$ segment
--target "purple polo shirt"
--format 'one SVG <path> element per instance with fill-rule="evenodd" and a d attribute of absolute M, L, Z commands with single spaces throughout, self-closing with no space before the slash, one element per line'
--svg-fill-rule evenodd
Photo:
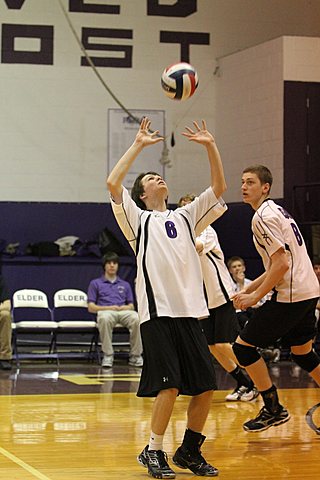
<path fill-rule="evenodd" d="M 129 283 L 117 277 L 113 283 L 106 279 L 104 275 L 99 278 L 95 279 L 90 282 L 87 295 L 88 297 L 88 301 L 101 306 L 109 306 L 114 305 L 121 306 L 129 304 L 134 303 L 133 294 L 131 287 Z"/>

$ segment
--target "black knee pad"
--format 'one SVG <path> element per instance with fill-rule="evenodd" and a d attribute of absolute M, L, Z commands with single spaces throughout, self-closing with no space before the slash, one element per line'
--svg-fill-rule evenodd
<path fill-rule="evenodd" d="M 301 355 L 296 355 L 298 354 L 291 353 L 292 358 L 298 366 L 305 370 L 309 373 L 313 371 L 320 363 L 320 360 L 317 354 L 312 350 L 309 353 Z"/>
<path fill-rule="evenodd" d="M 244 367 L 249 366 L 258 361 L 261 357 L 256 348 L 256 347 L 247 346 L 239 343 L 235 342 L 232 347 L 235 355 L 240 365 Z"/>

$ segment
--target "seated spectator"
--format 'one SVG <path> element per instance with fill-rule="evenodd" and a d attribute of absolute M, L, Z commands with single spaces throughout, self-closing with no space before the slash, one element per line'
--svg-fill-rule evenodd
<path fill-rule="evenodd" d="M 237 293 L 244 289 L 247 285 L 251 283 L 251 280 L 245 277 L 246 266 L 244 260 L 238 256 L 234 256 L 228 259 L 227 264 L 229 271 L 233 280 L 233 293 Z M 240 326 L 242 328 L 252 316 L 253 311 L 252 308 L 256 308 L 260 306 L 265 302 L 266 298 L 262 298 L 255 306 L 250 308 L 245 311 L 237 310 L 237 314 Z"/>
<path fill-rule="evenodd" d="M 102 264 L 104 271 L 104 275 L 90 282 L 88 290 L 88 308 L 89 312 L 97 314 L 97 322 L 104 356 L 102 362 L 102 367 L 109 368 L 113 367 L 114 353 L 112 343 L 112 334 L 114 327 L 118 324 L 128 329 L 130 333 L 130 346 L 129 365 L 137 367 L 142 367 L 143 363 L 142 352 L 142 345 L 140 333 L 140 323 L 138 315 L 134 308 L 133 292 L 129 283 L 123 280 L 117 275 L 119 263 L 118 255 L 112 252 L 108 252 L 103 258 Z"/>
<path fill-rule="evenodd" d="M 6 285 L 3 277 L 0 274 L 0 369 L 5 370 L 11 370 L 12 367 L 11 362 L 12 355 L 11 340 L 12 335 L 11 318 L 11 305 L 10 296 Z"/>

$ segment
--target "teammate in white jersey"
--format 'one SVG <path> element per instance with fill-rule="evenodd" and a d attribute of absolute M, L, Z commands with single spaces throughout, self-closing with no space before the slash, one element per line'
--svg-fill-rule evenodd
<path fill-rule="evenodd" d="M 294 220 L 284 209 L 269 198 L 272 181 L 272 174 L 266 166 L 257 165 L 245 168 L 242 178 L 242 194 L 244 202 L 250 204 L 255 211 L 252 221 L 252 227 L 254 243 L 263 261 L 265 272 L 242 291 L 234 296 L 234 306 L 244 310 L 254 305 L 269 292 L 273 289 L 274 293 L 270 301 L 266 301 L 255 313 L 253 318 L 245 326 L 233 346 L 234 352 L 240 364 L 244 366 L 262 395 L 264 406 L 256 417 L 242 425 L 247 432 L 258 432 L 283 423 L 290 419 L 290 414 L 279 402 L 276 388 L 272 383 L 266 364 L 259 354 L 256 347 L 266 347 L 281 338 L 281 344 L 290 346 L 292 358 L 299 366 L 307 371 L 318 385 L 320 385 L 320 361 L 318 355 L 313 351 L 312 344 L 315 333 L 315 310 L 319 293 L 319 285 L 306 249 L 303 238 Z"/>
<path fill-rule="evenodd" d="M 187 414 L 187 427 L 182 444 L 173 456 L 173 463 L 182 468 L 189 468 L 192 472 L 202 476 L 216 476 L 219 470 L 206 462 L 201 453 L 200 448 L 205 438 L 202 433 L 211 404 L 213 391 L 216 387 L 214 368 L 205 337 L 200 327 L 198 318 L 207 316 L 208 312 L 202 286 L 201 266 L 195 247 L 195 238 L 211 223 L 225 212 L 226 206 L 220 197 L 226 188 L 221 159 L 214 139 L 203 120 L 201 128 L 195 121 L 193 129 L 187 127 L 183 135 L 190 141 L 203 145 L 207 152 L 211 173 L 211 186 L 206 190 L 191 204 L 173 211 L 167 209 L 168 188 L 161 176 L 154 172 L 140 174 L 134 184 L 131 198 L 122 183 L 134 161 L 143 148 L 163 140 L 158 131 L 150 132 L 150 121 L 146 118 L 141 121 L 139 130 L 132 145 L 118 162 L 108 177 L 107 184 L 112 200 L 112 208 L 118 223 L 137 256 L 137 273 L 136 290 L 139 316 L 141 320 L 141 332 L 144 356 L 144 363 L 137 396 L 155 397 L 151 421 L 151 433 L 149 443 L 138 457 L 138 461 L 147 468 L 150 475 L 156 478 L 175 478 L 175 472 L 168 466 L 166 454 L 163 450 L 163 439 L 178 394 L 191 395 L 191 399 Z"/>
<path fill-rule="evenodd" d="M 235 340 L 240 332 L 240 328 L 236 313 L 231 300 L 233 292 L 232 280 L 228 270 L 224 261 L 224 255 L 219 243 L 218 236 L 214 229 L 210 224 L 196 239 L 196 249 L 199 255 L 203 275 L 203 279 L 209 312 L 209 317 L 201 320 L 201 326 L 206 336 L 210 350 L 213 355 L 220 364 L 234 379 L 237 383 L 235 389 L 224 398 L 228 401 L 240 401 L 244 402 L 256 400 L 258 392 L 255 388 L 251 379 L 246 376 L 243 371 L 234 361 L 234 356 L 231 345 Z M 188 204 L 195 200 L 196 196 L 192 194 L 187 194 L 180 198 L 177 206 L 183 206 Z"/>

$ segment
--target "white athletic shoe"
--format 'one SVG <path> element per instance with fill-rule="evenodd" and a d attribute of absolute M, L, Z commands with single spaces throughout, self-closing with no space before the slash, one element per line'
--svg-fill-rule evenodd
<path fill-rule="evenodd" d="M 233 392 L 228 394 L 225 398 L 226 401 L 240 401 L 242 395 L 247 392 L 247 387 L 243 386 L 240 387 L 235 389 Z"/>
<path fill-rule="evenodd" d="M 254 386 L 251 390 L 247 387 L 243 386 L 240 387 L 235 389 L 232 393 L 228 394 L 225 398 L 226 401 L 234 401 L 232 402 L 239 401 L 246 402 L 255 401 L 257 398 L 259 394 L 258 390 Z"/>
<path fill-rule="evenodd" d="M 102 360 L 101 366 L 104 368 L 111 368 L 113 365 L 113 359 L 114 361 L 113 355 L 104 355 L 103 359 Z"/>
<path fill-rule="evenodd" d="M 240 400 L 240 401 L 245 402 L 254 402 L 257 398 L 259 395 L 259 391 L 255 388 L 257 387 L 254 387 L 250 390 L 247 389 L 247 391 L 241 395 Z"/>
<path fill-rule="evenodd" d="M 130 356 L 128 362 L 130 366 L 137 367 L 142 367 L 143 365 L 143 360 L 142 356 Z"/>

